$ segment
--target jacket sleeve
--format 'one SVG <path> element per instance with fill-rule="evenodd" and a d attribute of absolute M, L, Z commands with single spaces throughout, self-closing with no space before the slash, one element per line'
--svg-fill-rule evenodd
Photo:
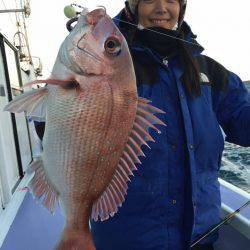
<path fill-rule="evenodd" d="M 231 72 L 228 72 L 228 82 L 223 91 L 213 91 L 213 100 L 214 108 L 219 123 L 223 129 L 226 135 L 226 141 L 246 147 L 250 145 L 250 93 L 247 89 L 244 84 L 238 76 Z"/>

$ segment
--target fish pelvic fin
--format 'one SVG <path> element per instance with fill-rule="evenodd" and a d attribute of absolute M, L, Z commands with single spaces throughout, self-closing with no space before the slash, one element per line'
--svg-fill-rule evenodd
<path fill-rule="evenodd" d="M 155 125 L 160 125 L 167 126 L 160 119 L 155 116 L 156 113 L 164 114 L 165 112 L 160 109 L 155 107 L 149 103 L 150 101 L 144 98 L 139 98 L 138 100 L 137 111 L 133 127 L 130 134 L 126 145 L 117 167 L 116 171 L 110 183 L 104 192 L 94 204 L 93 203 L 91 218 L 97 221 L 99 220 L 104 221 L 115 215 L 118 211 L 118 207 L 121 207 L 127 193 L 128 185 L 131 176 L 134 176 L 133 171 L 137 170 L 136 163 L 142 164 L 138 156 L 145 156 L 141 148 L 142 145 L 145 145 L 150 148 L 147 141 L 155 142 L 149 132 L 150 127 L 159 133 L 161 133 L 159 129 Z"/>
<path fill-rule="evenodd" d="M 41 157 L 37 157 L 30 165 L 27 171 L 28 174 L 35 173 L 33 177 L 30 181 L 28 185 L 29 189 L 32 190 L 33 196 L 38 199 L 42 197 L 42 203 L 53 215 L 55 210 L 56 205 L 58 202 L 58 193 L 57 193 L 47 177 L 44 169 L 43 162 Z"/>
<path fill-rule="evenodd" d="M 48 89 L 45 87 L 26 92 L 18 96 L 8 104 L 5 106 L 4 111 L 8 111 L 13 113 L 17 113 L 26 112 L 26 115 L 37 121 L 45 121 L 46 111 L 46 101 L 48 93 Z"/>

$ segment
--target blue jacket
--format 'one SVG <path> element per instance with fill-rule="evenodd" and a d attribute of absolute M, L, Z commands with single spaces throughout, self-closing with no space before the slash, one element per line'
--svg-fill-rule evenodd
<path fill-rule="evenodd" d="M 168 250 L 176 250 L 189 249 L 190 242 L 219 222 L 221 203 L 218 175 L 224 144 L 224 139 L 221 127 L 225 131 L 227 141 L 244 146 L 250 146 L 250 95 L 239 77 L 211 59 L 200 54 L 201 50 L 197 49 L 194 53 L 200 63 L 202 76 L 201 81 L 201 93 L 199 97 L 191 98 L 186 95 L 181 79 L 182 71 L 176 58 L 169 58 L 167 67 L 163 62 L 162 58 L 153 51 L 145 47 L 131 46 L 131 52 L 138 57 L 156 62 L 159 76 L 157 83 L 153 84 L 141 81 L 138 85 L 138 96 L 150 99 L 154 105 L 167 112 L 158 116 L 168 125 L 160 128 L 163 134 L 152 133 L 156 143 L 150 144 L 151 149 L 143 148 L 146 158 L 142 158 L 142 164 L 129 185 L 128 193 L 125 202 L 114 217 L 104 222 L 91 222 L 92 231 L 97 250 Z M 219 235 L 215 234 L 205 239 L 202 243 L 213 243 Z M 192 35 L 191 30 L 185 39 L 191 39 Z M 119 28 L 120 23 L 115 21 Z"/>

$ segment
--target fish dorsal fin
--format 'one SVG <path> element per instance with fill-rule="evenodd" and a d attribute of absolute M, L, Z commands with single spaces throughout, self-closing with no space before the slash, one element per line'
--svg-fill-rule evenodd
<path fill-rule="evenodd" d="M 45 109 L 46 103 L 46 98 L 48 93 L 48 89 L 45 87 L 26 92 L 18 96 L 8 104 L 5 106 L 4 111 L 9 111 L 13 113 L 17 113 L 26 112 L 28 117 L 29 116 L 35 120 L 41 121 L 45 119 L 45 113 L 46 107 Z"/>
<path fill-rule="evenodd" d="M 29 183 L 29 187 L 32 191 L 34 196 L 39 199 L 41 196 L 42 198 L 42 204 L 53 214 L 55 210 L 58 199 L 58 194 L 53 187 L 48 179 L 44 170 L 42 158 L 38 157 L 31 163 L 27 171 L 30 174 L 34 172 L 35 174 L 34 176 Z"/>
<path fill-rule="evenodd" d="M 156 124 L 165 125 L 161 120 L 154 115 L 156 113 L 165 113 L 165 112 L 149 104 L 150 101 L 144 98 L 139 98 L 138 102 L 137 111 L 133 127 L 130 134 L 125 148 L 121 157 L 115 173 L 110 183 L 107 187 L 103 194 L 97 200 L 93 205 L 91 218 L 96 221 L 100 218 L 102 221 L 107 220 L 110 216 L 113 217 L 115 213 L 117 213 L 119 207 L 121 207 L 127 193 L 128 186 L 127 182 L 131 181 L 130 180 L 130 176 L 134 176 L 133 171 L 137 170 L 136 163 L 142 164 L 138 156 L 145 156 L 141 149 L 141 146 L 144 145 L 148 146 L 147 141 L 154 141 L 149 132 L 149 128 L 155 129 L 160 134 L 160 130 L 154 125 Z"/>

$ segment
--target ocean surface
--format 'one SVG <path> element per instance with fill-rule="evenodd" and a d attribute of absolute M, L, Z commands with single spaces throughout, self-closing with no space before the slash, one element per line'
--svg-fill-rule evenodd
<path fill-rule="evenodd" d="M 225 180 L 246 191 L 250 194 L 250 147 L 246 148 L 236 145 L 228 143 L 226 143 L 220 172 L 220 177 Z M 250 82 L 249 82 L 245 84 L 250 92 L 250 83 Z"/>

